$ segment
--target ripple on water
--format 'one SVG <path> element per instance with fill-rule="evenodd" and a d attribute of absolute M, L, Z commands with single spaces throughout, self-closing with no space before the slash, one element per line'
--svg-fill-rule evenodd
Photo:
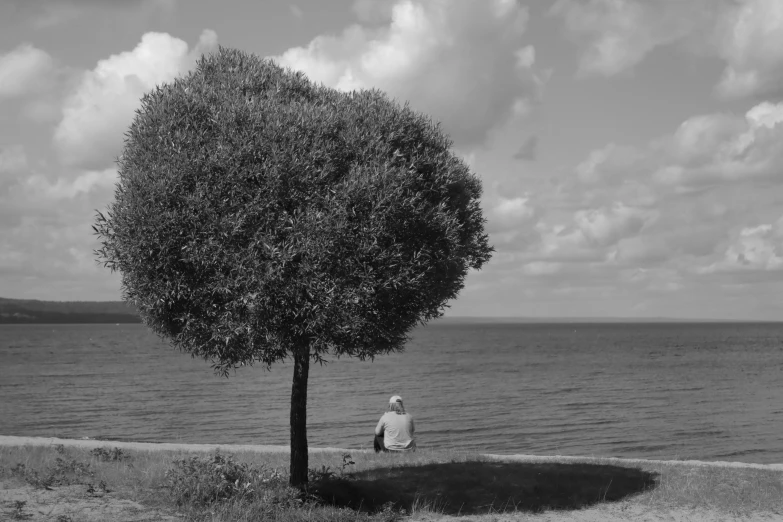
<path fill-rule="evenodd" d="M 377 358 L 374 363 L 343 359 L 312 368 L 309 388 L 308 437 L 311 445 L 365 447 L 390 395 L 400 394 L 415 418 L 420 445 L 501 453 L 596 455 L 638 458 L 672 458 L 678 456 L 766 463 L 783 461 L 783 422 L 781 373 L 783 324 L 631 325 L 437 324 L 415 330 L 405 352 Z M 119 440 L 287 444 L 291 367 L 287 362 L 266 373 L 260 368 L 243 368 L 227 379 L 215 376 L 207 363 L 172 349 L 140 325 L 0 326 L 0 435 L 98 437 Z"/>

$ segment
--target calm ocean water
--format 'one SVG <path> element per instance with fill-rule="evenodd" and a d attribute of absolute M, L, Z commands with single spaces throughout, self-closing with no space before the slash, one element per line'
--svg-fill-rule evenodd
<path fill-rule="evenodd" d="M 372 431 L 390 395 L 399 394 L 416 420 L 418 445 L 486 452 L 728 460 L 764 463 L 783 462 L 783 324 L 436 324 L 415 330 L 406 352 L 378 358 L 374 362 L 343 359 L 310 370 L 307 437 L 311 446 L 370 447 Z M 258 368 L 243 368 L 227 380 L 214 375 L 208 363 L 176 351 L 140 325 L 0 325 L 0 435 L 10 435 L 108 438 L 118 440 L 211 443 L 287 444 L 292 364 L 280 364 L 268 372 Z"/>

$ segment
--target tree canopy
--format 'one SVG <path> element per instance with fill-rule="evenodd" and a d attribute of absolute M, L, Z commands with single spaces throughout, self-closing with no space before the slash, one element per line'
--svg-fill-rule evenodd
<path fill-rule="evenodd" d="M 448 300 L 456 298 L 470 269 L 480 269 L 491 257 L 480 204 L 481 182 L 452 150 L 452 142 L 432 120 L 376 90 L 341 92 L 309 81 L 304 74 L 281 68 L 272 61 L 223 47 L 199 60 L 194 71 L 146 94 L 125 137 L 114 200 L 96 219 L 95 230 L 102 244 L 96 255 L 108 268 L 121 271 L 123 298 L 135 305 L 145 324 L 181 350 L 212 362 L 216 371 L 226 376 L 232 368 L 255 363 L 269 365 L 304 352 L 306 360 L 321 360 L 327 355 L 365 358 L 402 349 L 412 327 L 440 316 Z"/>

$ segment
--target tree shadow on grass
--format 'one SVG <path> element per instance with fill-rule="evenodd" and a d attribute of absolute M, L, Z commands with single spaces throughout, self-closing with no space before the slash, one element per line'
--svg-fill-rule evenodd
<path fill-rule="evenodd" d="M 544 463 L 488 462 L 477 461 L 405 466 L 375 469 L 353 474 L 351 478 L 331 478 L 312 484 L 311 491 L 332 505 L 375 513 L 386 503 L 393 502 L 395 506 L 406 510 L 426 508 L 449 515 L 518 511 L 540 512 L 545 509 L 580 509 L 599 502 L 616 501 L 644 491 L 655 486 L 657 474 L 636 469 L 609 465 Z"/>

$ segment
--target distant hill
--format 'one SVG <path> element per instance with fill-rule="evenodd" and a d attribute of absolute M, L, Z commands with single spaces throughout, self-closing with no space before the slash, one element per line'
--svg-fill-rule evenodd
<path fill-rule="evenodd" d="M 140 323 L 141 321 L 134 307 L 122 301 L 109 301 L 105 302 L 83 301 L 62 302 L 31 300 L 24 300 L 0 298 L 0 324 L 69 323 Z"/>

